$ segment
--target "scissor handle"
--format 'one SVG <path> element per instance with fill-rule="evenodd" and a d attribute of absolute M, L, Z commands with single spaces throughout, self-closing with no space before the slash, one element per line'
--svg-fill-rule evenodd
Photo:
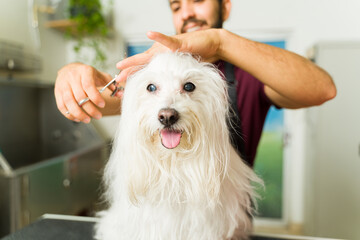
<path fill-rule="evenodd" d="M 115 82 L 115 81 L 117 77 L 117 75 L 115 75 L 115 77 L 110 81 L 101 89 L 98 91 L 101 93 L 108 87 Z M 87 97 L 78 102 L 78 104 L 80 107 L 84 104 L 89 101 L 89 98 Z"/>

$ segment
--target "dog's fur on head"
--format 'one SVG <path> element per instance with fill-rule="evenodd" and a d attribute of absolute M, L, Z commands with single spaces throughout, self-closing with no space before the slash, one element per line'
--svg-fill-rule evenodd
<path fill-rule="evenodd" d="M 106 188 L 105 197 L 109 204 L 109 209 L 99 213 L 100 220 L 96 227 L 96 238 L 105 240 L 126 239 L 136 240 L 165 239 L 207 240 L 216 239 L 246 239 L 251 229 L 252 223 L 251 218 L 256 195 L 252 182 L 262 182 L 241 159 L 231 145 L 226 117 L 229 109 L 226 83 L 221 74 L 212 64 L 201 62 L 189 54 L 177 53 L 162 53 L 155 56 L 149 64 L 128 78 L 124 94 L 120 124 L 114 141 L 112 154 L 105 168 L 104 181 Z"/>

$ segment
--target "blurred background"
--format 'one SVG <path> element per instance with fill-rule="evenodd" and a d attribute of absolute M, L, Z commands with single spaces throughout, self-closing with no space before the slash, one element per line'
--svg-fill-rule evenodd
<path fill-rule="evenodd" d="M 0 0 L 0 237 L 27 225 L 46 213 L 92 216 L 97 209 L 101 208 L 100 191 L 101 172 L 109 154 L 110 144 L 118 120 L 117 116 L 94 120 L 90 124 L 72 123 L 58 113 L 53 94 L 53 87 L 58 69 L 67 63 L 80 61 L 94 66 L 113 75 L 119 73 L 114 64 L 123 58 L 146 50 L 153 43 L 146 38 L 146 31 L 158 31 L 170 35 L 174 34 L 170 9 L 166 0 L 141 1 L 137 0 L 128 1 L 122 0 L 80 1 L 91 9 L 82 15 L 82 8 L 76 5 L 74 0 Z M 297 234 L 313 236 L 352 239 L 360 239 L 360 147 L 360 0 L 272 0 L 258 0 L 250 1 L 232 0 L 233 8 L 229 19 L 223 27 L 242 36 L 293 51 L 312 60 L 329 72 L 337 85 L 338 94 L 335 99 L 321 106 L 298 110 L 271 110 L 268 116 L 256 159 L 255 171 L 264 179 L 266 187 L 259 205 L 259 213 L 255 220 L 255 231 Z"/>

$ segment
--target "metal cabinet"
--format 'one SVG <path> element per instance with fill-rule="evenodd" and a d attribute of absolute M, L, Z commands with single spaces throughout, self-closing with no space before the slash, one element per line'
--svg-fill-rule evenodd
<path fill-rule="evenodd" d="M 0 237 L 16 230 L 34 221 L 46 213 L 51 213 L 73 215 L 89 215 L 98 207 L 100 192 L 101 172 L 108 157 L 109 151 L 106 141 L 91 124 L 84 124 L 71 122 L 61 115 L 56 107 L 52 85 L 36 84 L 14 80 L 0 79 L 0 214 Z"/>

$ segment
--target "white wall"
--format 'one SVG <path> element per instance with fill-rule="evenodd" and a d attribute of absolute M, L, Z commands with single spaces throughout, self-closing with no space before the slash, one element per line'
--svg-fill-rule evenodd
<path fill-rule="evenodd" d="M 21 0 L 7 1 L 2 0 L 0 3 L 0 39 L 3 40 L 15 42 L 20 44 L 24 44 L 26 47 L 33 48 L 31 37 L 31 32 L 29 27 L 27 12 L 27 4 L 19 4 Z M 23 33 L 19 38 L 19 32 Z M 20 12 L 22 14 L 16 14 Z"/>
<path fill-rule="evenodd" d="M 234 31 L 242 31 L 257 32 L 273 30 L 290 31 L 291 33 L 288 49 L 304 55 L 307 49 L 315 43 L 323 40 L 360 39 L 360 18 L 358 13 L 360 10 L 360 1 L 354 0 L 275 0 L 271 1 L 265 0 L 254 0 L 250 1 L 232 0 L 233 7 L 231 15 L 224 28 Z M 115 18 L 115 23 L 119 31 L 126 37 L 137 36 L 141 36 L 145 37 L 145 33 L 150 30 L 159 31 L 170 34 L 174 33 L 171 16 L 167 0 L 153 0 L 149 1 L 139 0 L 114 0 Z"/>
<path fill-rule="evenodd" d="M 11 0 L 13 1 L 0 0 L 0 40 L 12 42 L 22 45 L 27 52 L 33 53 L 39 55 L 43 58 L 42 65 L 42 72 L 35 74 L 18 74 L 19 76 L 39 80 L 43 82 L 54 82 L 56 77 L 57 70 L 63 65 L 64 65 L 67 53 L 64 49 L 66 43 L 65 40 L 59 32 L 43 27 L 48 18 L 47 14 L 39 12 L 35 13 L 38 19 L 38 27 L 33 27 L 33 22 L 34 18 L 33 11 L 33 6 L 44 6 L 47 4 L 47 0 Z"/>

